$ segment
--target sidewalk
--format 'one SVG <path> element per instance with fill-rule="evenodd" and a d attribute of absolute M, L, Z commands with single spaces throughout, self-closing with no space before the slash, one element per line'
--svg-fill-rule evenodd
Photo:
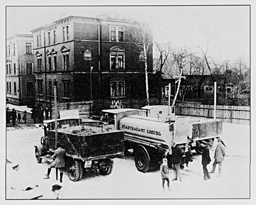
<path fill-rule="evenodd" d="M 11 104 L 8 104 L 7 102 L 6 107 L 9 107 L 10 110 L 14 109 L 13 108 L 17 111 L 23 112 L 26 111 L 26 112 L 31 114 L 32 113 L 31 110 L 33 109 L 26 107 L 28 106 L 19 106 Z"/>

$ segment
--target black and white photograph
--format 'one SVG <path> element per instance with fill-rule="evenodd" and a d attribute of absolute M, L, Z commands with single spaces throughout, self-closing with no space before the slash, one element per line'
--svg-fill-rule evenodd
<path fill-rule="evenodd" d="M 251 130 L 252 78 L 251 48 L 252 36 L 252 6 L 249 2 L 204 4 L 200 3 L 180 4 L 153 2 L 148 3 L 110 4 L 88 3 L 84 2 L 64 4 L 36 4 L 27 0 L 26 4 L 4 4 L 4 55 L 2 107 L 4 114 L 3 129 L 4 181 L 2 185 L 5 201 L 36 200 L 76 200 L 93 201 L 98 200 L 102 202 L 136 200 L 156 200 L 171 203 L 175 200 L 184 200 L 194 202 L 198 200 L 238 200 L 249 203 L 252 198 L 252 151 L 253 147 Z"/>

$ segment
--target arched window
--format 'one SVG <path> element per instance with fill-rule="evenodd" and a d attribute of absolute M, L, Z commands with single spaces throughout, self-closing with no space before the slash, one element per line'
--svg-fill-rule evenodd
<path fill-rule="evenodd" d="M 40 72 L 42 71 L 42 54 L 41 53 L 37 51 L 35 54 L 37 61 L 37 71 Z"/>
<path fill-rule="evenodd" d="M 123 48 L 119 47 L 115 47 L 117 46 L 110 48 L 110 70 L 120 69 L 124 69 L 125 67 L 125 50 Z"/>
<path fill-rule="evenodd" d="M 62 52 L 63 56 L 63 70 L 68 70 L 69 68 L 69 57 L 70 49 L 68 47 L 64 46 L 62 46 L 60 50 Z"/>

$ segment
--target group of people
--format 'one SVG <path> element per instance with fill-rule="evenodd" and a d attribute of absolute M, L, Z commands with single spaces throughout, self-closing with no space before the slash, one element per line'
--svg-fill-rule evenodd
<path fill-rule="evenodd" d="M 163 159 L 162 163 L 160 167 L 160 171 L 162 179 L 162 188 L 165 189 L 165 182 L 167 182 L 167 186 L 169 191 L 170 189 L 170 178 L 169 180 L 170 168 L 172 167 L 174 171 L 175 175 L 173 181 L 180 180 L 178 181 L 182 182 L 181 173 L 181 168 L 183 168 L 182 164 L 184 164 L 184 163 L 188 165 L 188 161 L 191 161 L 191 155 L 192 157 L 191 151 L 189 148 L 185 150 L 184 154 L 181 149 L 178 147 L 174 141 L 171 149 L 167 151 Z M 203 179 L 206 180 L 210 179 L 210 173 L 214 175 L 217 164 L 218 166 L 218 176 L 220 176 L 222 171 L 222 163 L 225 157 L 225 145 L 222 140 L 221 138 L 217 138 L 217 145 L 214 154 L 214 160 L 211 172 L 209 172 L 207 167 L 210 162 L 211 162 L 210 151 L 211 144 L 206 144 L 203 150 L 202 155 L 202 159 L 201 163 L 203 168 Z M 184 161 L 185 158 L 185 163 Z"/>
<path fill-rule="evenodd" d="M 16 111 L 14 107 L 11 111 L 8 106 L 6 109 L 6 124 L 9 125 L 15 126 L 17 122 L 18 123 L 21 123 L 22 121 L 26 124 L 28 119 L 27 115 L 27 111 L 22 112 L 20 111 Z M 43 123 L 43 119 L 48 120 L 50 119 L 50 109 L 47 107 L 43 107 L 42 105 L 38 105 L 36 108 L 32 108 L 31 112 L 31 119 L 33 119 L 33 122 L 36 123 Z"/>
<path fill-rule="evenodd" d="M 14 107 L 11 111 L 8 106 L 6 109 L 6 124 L 8 125 L 12 125 L 14 127 L 16 124 L 16 122 L 21 123 L 21 118 L 25 124 L 26 122 L 27 124 L 27 113 L 28 112 L 24 111 L 22 116 L 21 113 L 22 112 L 17 112 Z"/>
<path fill-rule="evenodd" d="M 43 106 L 39 104 L 36 108 L 32 108 L 31 113 L 32 111 L 31 116 L 32 120 L 33 118 L 34 123 L 42 123 L 44 119 L 46 120 L 50 119 L 50 109 L 47 107 L 43 107 Z"/>
<path fill-rule="evenodd" d="M 225 145 L 220 137 L 219 139 L 218 137 L 217 141 L 218 143 L 215 150 L 214 155 L 214 160 L 211 172 L 210 173 L 213 174 L 215 173 L 216 166 L 218 165 L 218 176 L 220 176 L 222 171 L 222 163 L 224 159 L 226 154 L 225 151 Z M 204 180 L 207 180 L 211 178 L 209 172 L 208 171 L 207 165 L 210 164 L 211 161 L 210 152 L 209 150 L 211 145 L 209 144 L 207 144 L 204 149 L 202 153 L 202 163 L 204 176 Z"/>

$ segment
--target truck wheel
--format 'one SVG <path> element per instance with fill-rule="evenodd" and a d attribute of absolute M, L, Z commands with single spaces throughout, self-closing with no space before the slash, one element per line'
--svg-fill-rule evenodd
<path fill-rule="evenodd" d="M 70 160 L 68 168 L 68 176 L 70 180 L 75 182 L 76 181 L 82 180 L 81 179 L 83 174 L 83 170 L 82 163 L 80 161 L 76 160 Z"/>
<path fill-rule="evenodd" d="M 112 171 L 113 165 L 113 161 L 111 160 L 101 160 L 103 161 L 99 162 L 99 171 L 101 175 L 109 175 Z"/>
<path fill-rule="evenodd" d="M 135 163 L 136 167 L 138 170 L 139 171 L 144 173 L 148 171 L 149 169 L 150 160 L 148 154 L 146 150 L 140 147 L 135 150 Z"/>
<path fill-rule="evenodd" d="M 42 163 L 42 160 L 41 155 L 38 149 L 39 148 L 35 146 L 35 155 L 37 162 L 38 163 Z"/>

